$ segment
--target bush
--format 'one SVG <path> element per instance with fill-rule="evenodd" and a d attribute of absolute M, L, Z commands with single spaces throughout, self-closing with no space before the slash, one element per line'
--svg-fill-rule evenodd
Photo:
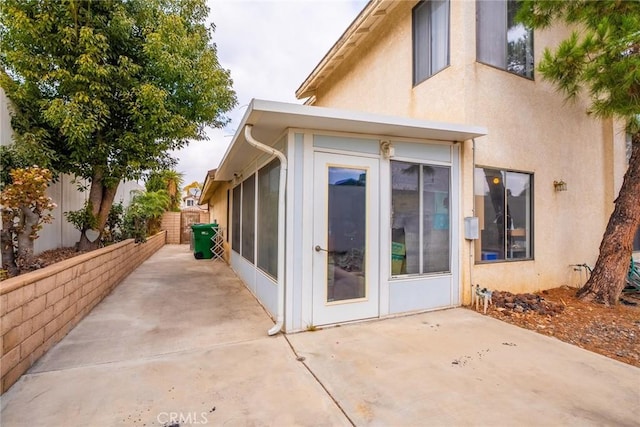
<path fill-rule="evenodd" d="M 161 219 L 163 213 L 167 211 L 170 203 L 170 198 L 166 191 L 162 190 L 154 191 L 138 192 L 132 200 L 124 215 L 122 226 L 123 238 L 134 238 L 136 242 L 144 242 L 148 236 L 152 235 L 160 231 Z"/>

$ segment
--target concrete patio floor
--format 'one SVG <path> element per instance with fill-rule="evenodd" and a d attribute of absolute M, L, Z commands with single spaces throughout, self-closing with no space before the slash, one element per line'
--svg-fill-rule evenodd
<path fill-rule="evenodd" d="M 174 425 L 286 426 L 531 425 L 638 425 L 637 410 L 640 403 L 640 370 L 548 337 L 512 326 L 462 308 L 355 324 L 285 336 L 268 337 L 266 332 L 274 323 L 228 267 L 220 262 L 194 259 L 187 246 L 167 245 L 136 270 L 1 398 L 0 426 L 167 426 Z"/>

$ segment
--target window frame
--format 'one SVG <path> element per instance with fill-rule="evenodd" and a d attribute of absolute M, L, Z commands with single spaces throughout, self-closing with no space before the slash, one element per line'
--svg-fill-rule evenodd
<path fill-rule="evenodd" d="M 508 169 L 479 165 L 475 165 L 474 170 L 474 189 L 473 193 L 474 201 L 478 194 L 476 194 L 476 170 L 480 169 L 483 170 L 488 169 L 497 172 L 506 177 L 509 173 L 529 175 L 529 212 L 530 224 L 528 232 L 529 240 L 529 257 L 519 258 L 508 258 L 506 255 L 508 251 L 507 228 L 508 225 L 505 221 L 504 237 L 504 258 L 492 260 L 483 260 L 481 255 L 482 251 L 482 236 L 480 233 L 479 246 L 480 253 L 477 253 L 474 247 L 474 260 L 475 264 L 490 264 L 508 262 L 535 261 L 535 209 L 534 202 L 535 198 L 534 194 L 535 190 L 535 174 L 532 172 L 512 169 Z M 505 207 L 505 212 L 508 208 L 508 196 L 507 187 L 503 184 L 505 189 L 503 198 L 503 202 Z M 482 230 L 483 224 L 479 223 L 480 231 Z M 483 193 L 483 201 L 486 196 Z M 477 205 L 474 209 L 477 211 Z"/>
<path fill-rule="evenodd" d="M 440 68 L 436 70 L 433 69 L 433 52 L 432 47 L 433 43 L 432 28 L 432 14 L 431 5 L 435 2 L 432 0 L 422 0 L 412 8 L 412 82 L 414 87 L 442 71 L 450 66 L 451 22 L 451 15 L 450 10 L 451 4 L 450 0 L 438 0 L 446 3 L 446 60 L 444 65 Z M 429 8 L 428 12 L 427 31 L 427 40 L 421 40 L 418 36 L 418 15 L 421 8 Z M 425 49 L 428 62 L 426 76 L 418 75 L 418 55 Z"/>
<path fill-rule="evenodd" d="M 257 170 L 256 175 L 257 180 L 256 185 L 257 194 L 256 199 L 257 212 L 263 213 L 256 218 L 255 223 L 257 228 L 255 246 L 257 251 L 257 255 L 255 264 L 260 271 L 277 281 L 277 272 L 278 236 L 278 199 L 280 190 L 279 185 L 280 169 L 282 166 L 279 159 L 275 158 Z M 264 178 L 269 179 L 272 173 L 277 174 L 273 171 L 277 171 L 278 184 L 277 186 L 275 208 L 275 224 L 266 224 L 262 221 L 266 216 L 264 213 L 264 208 L 261 204 L 262 200 L 261 196 L 262 182 Z M 262 264 L 269 261 L 264 258 L 261 250 L 261 246 L 265 241 L 265 235 L 269 232 L 273 232 L 276 234 L 270 237 L 275 237 L 275 247 L 264 251 L 276 256 L 275 271 L 268 271 L 269 266 Z M 271 225 L 271 227 L 267 227 L 267 233 L 262 229 L 261 225 Z"/>

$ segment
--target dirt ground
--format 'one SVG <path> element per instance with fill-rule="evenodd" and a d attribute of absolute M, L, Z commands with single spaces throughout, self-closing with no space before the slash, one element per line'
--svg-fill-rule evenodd
<path fill-rule="evenodd" d="M 22 274 L 40 269 L 84 253 L 83 251 L 78 251 L 72 247 L 65 248 L 59 248 L 45 251 L 35 256 L 33 265 L 29 268 L 19 273 Z M 12 277 L 4 270 L 0 270 L 3 274 L 0 275 L 0 281 Z"/>
<path fill-rule="evenodd" d="M 487 315 L 503 321 L 547 335 L 552 336 L 566 342 L 640 368 L 640 294 L 625 294 L 624 299 L 629 304 L 620 304 L 614 307 L 607 307 L 598 304 L 582 302 L 575 297 L 577 289 L 566 286 L 557 288 L 535 294 L 528 294 L 530 299 L 539 306 L 538 310 L 519 310 L 507 301 L 517 300 L 518 296 L 514 295 L 494 295 L 494 304 L 488 307 Z M 43 267 L 80 254 L 72 248 L 63 248 L 44 252 L 37 257 L 37 263 Z"/>
<path fill-rule="evenodd" d="M 626 302 L 613 307 L 608 307 L 598 304 L 582 302 L 575 297 L 577 289 L 565 286 L 533 294 L 539 298 L 541 307 L 545 305 L 547 314 L 540 314 L 535 310 L 522 311 L 507 307 L 500 301 L 488 308 L 487 315 L 503 321 L 547 335 L 552 336 L 563 341 L 640 368 L 640 294 L 626 294 L 622 297 Z"/>

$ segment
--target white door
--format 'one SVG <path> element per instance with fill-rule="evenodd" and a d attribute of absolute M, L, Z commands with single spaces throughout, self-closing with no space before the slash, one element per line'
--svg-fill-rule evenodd
<path fill-rule="evenodd" d="M 314 214 L 313 247 L 308 249 L 313 251 L 313 325 L 321 325 L 375 317 L 379 315 L 379 165 L 378 159 L 315 152 L 314 163 Z"/>

